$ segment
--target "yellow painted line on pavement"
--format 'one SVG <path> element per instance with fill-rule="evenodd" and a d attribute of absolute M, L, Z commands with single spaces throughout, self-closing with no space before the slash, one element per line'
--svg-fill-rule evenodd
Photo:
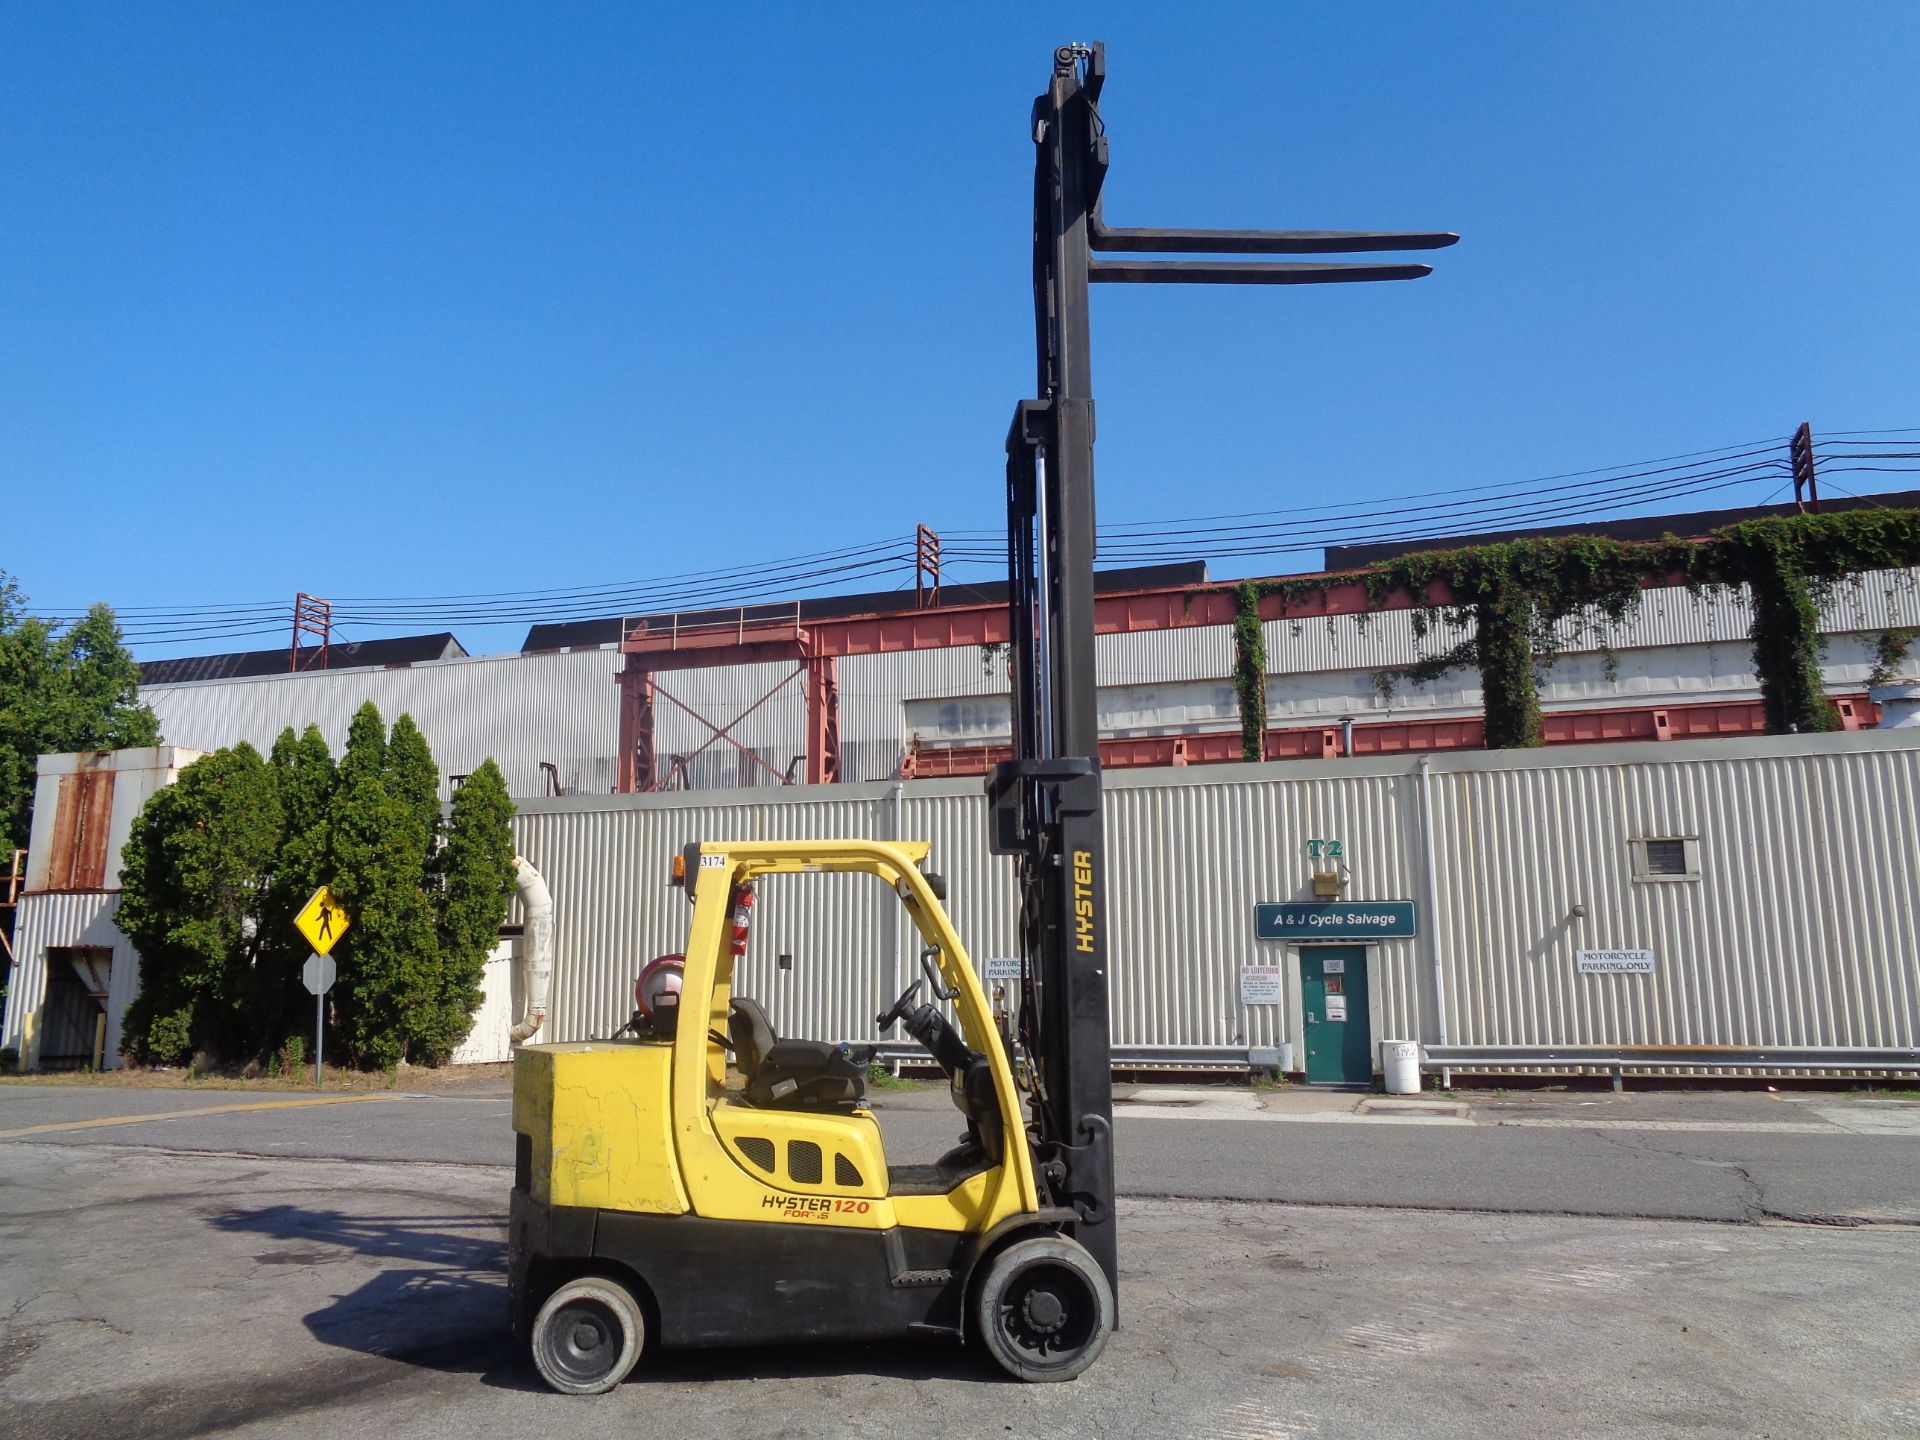
<path fill-rule="evenodd" d="M 360 1095 L 228 1104 L 181 1110 L 124 1115 L 65 1122 L 55 1122 L 0 1131 L 0 1140 L 57 1132 L 126 1125 L 226 1113 L 313 1107 L 353 1103 L 384 1102 L 402 1097 L 388 1095 Z"/>

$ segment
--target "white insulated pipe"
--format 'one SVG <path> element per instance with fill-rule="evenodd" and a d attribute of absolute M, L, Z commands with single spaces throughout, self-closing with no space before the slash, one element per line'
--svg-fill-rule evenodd
<path fill-rule="evenodd" d="M 1438 886 L 1435 848 L 1430 757 L 1423 755 L 1416 765 L 1421 814 L 1421 824 L 1424 855 L 1424 898 L 1428 916 L 1428 929 L 1439 1045 L 1448 1045 L 1448 1024 L 1437 895 Z"/>
<path fill-rule="evenodd" d="M 514 857 L 515 879 L 524 910 L 525 921 L 519 959 L 526 1009 L 524 1017 L 510 1029 L 510 1038 L 516 1045 L 529 1040 L 541 1027 L 547 1014 L 552 968 L 553 901 L 548 886 L 537 870 L 523 858 Z"/>

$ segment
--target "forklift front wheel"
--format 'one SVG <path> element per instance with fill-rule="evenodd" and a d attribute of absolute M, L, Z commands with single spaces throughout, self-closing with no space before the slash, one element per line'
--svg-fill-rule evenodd
<path fill-rule="evenodd" d="M 1056 1234 L 1018 1240 L 991 1256 L 975 1293 L 974 1318 L 980 1335 L 996 1362 L 1015 1377 L 1032 1383 L 1075 1379 L 1096 1361 L 1114 1325 L 1115 1305 L 1110 1285 L 1099 1266 L 1079 1243 Z"/>
<path fill-rule="evenodd" d="M 609 1392 L 623 1381 L 635 1365 L 645 1344 L 645 1323 L 640 1305 L 623 1285 L 605 1276 L 584 1276 L 563 1284 L 542 1304 L 532 1328 L 532 1352 L 537 1369 L 550 1386 L 561 1393 L 587 1395 Z"/>

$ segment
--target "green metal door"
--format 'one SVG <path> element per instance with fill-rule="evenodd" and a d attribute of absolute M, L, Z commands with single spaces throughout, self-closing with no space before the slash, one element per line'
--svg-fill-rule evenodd
<path fill-rule="evenodd" d="M 1310 946 L 1300 949 L 1307 1082 L 1327 1084 L 1370 1084 L 1373 1076 L 1365 946 Z"/>

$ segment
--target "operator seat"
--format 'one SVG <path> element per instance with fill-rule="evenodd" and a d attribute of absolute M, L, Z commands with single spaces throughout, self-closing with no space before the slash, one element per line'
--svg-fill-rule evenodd
<path fill-rule="evenodd" d="M 873 1059 L 873 1047 L 852 1047 L 828 1042 L 778 1038 L 763 1007 L 754 999 L 739 996 L 731 1001 L 728 1026 L 736 1065 L 745 1079 L 745 1100 L 760 1108 L 852 1110 L 865 1102 L 865 1066 Z"/>

